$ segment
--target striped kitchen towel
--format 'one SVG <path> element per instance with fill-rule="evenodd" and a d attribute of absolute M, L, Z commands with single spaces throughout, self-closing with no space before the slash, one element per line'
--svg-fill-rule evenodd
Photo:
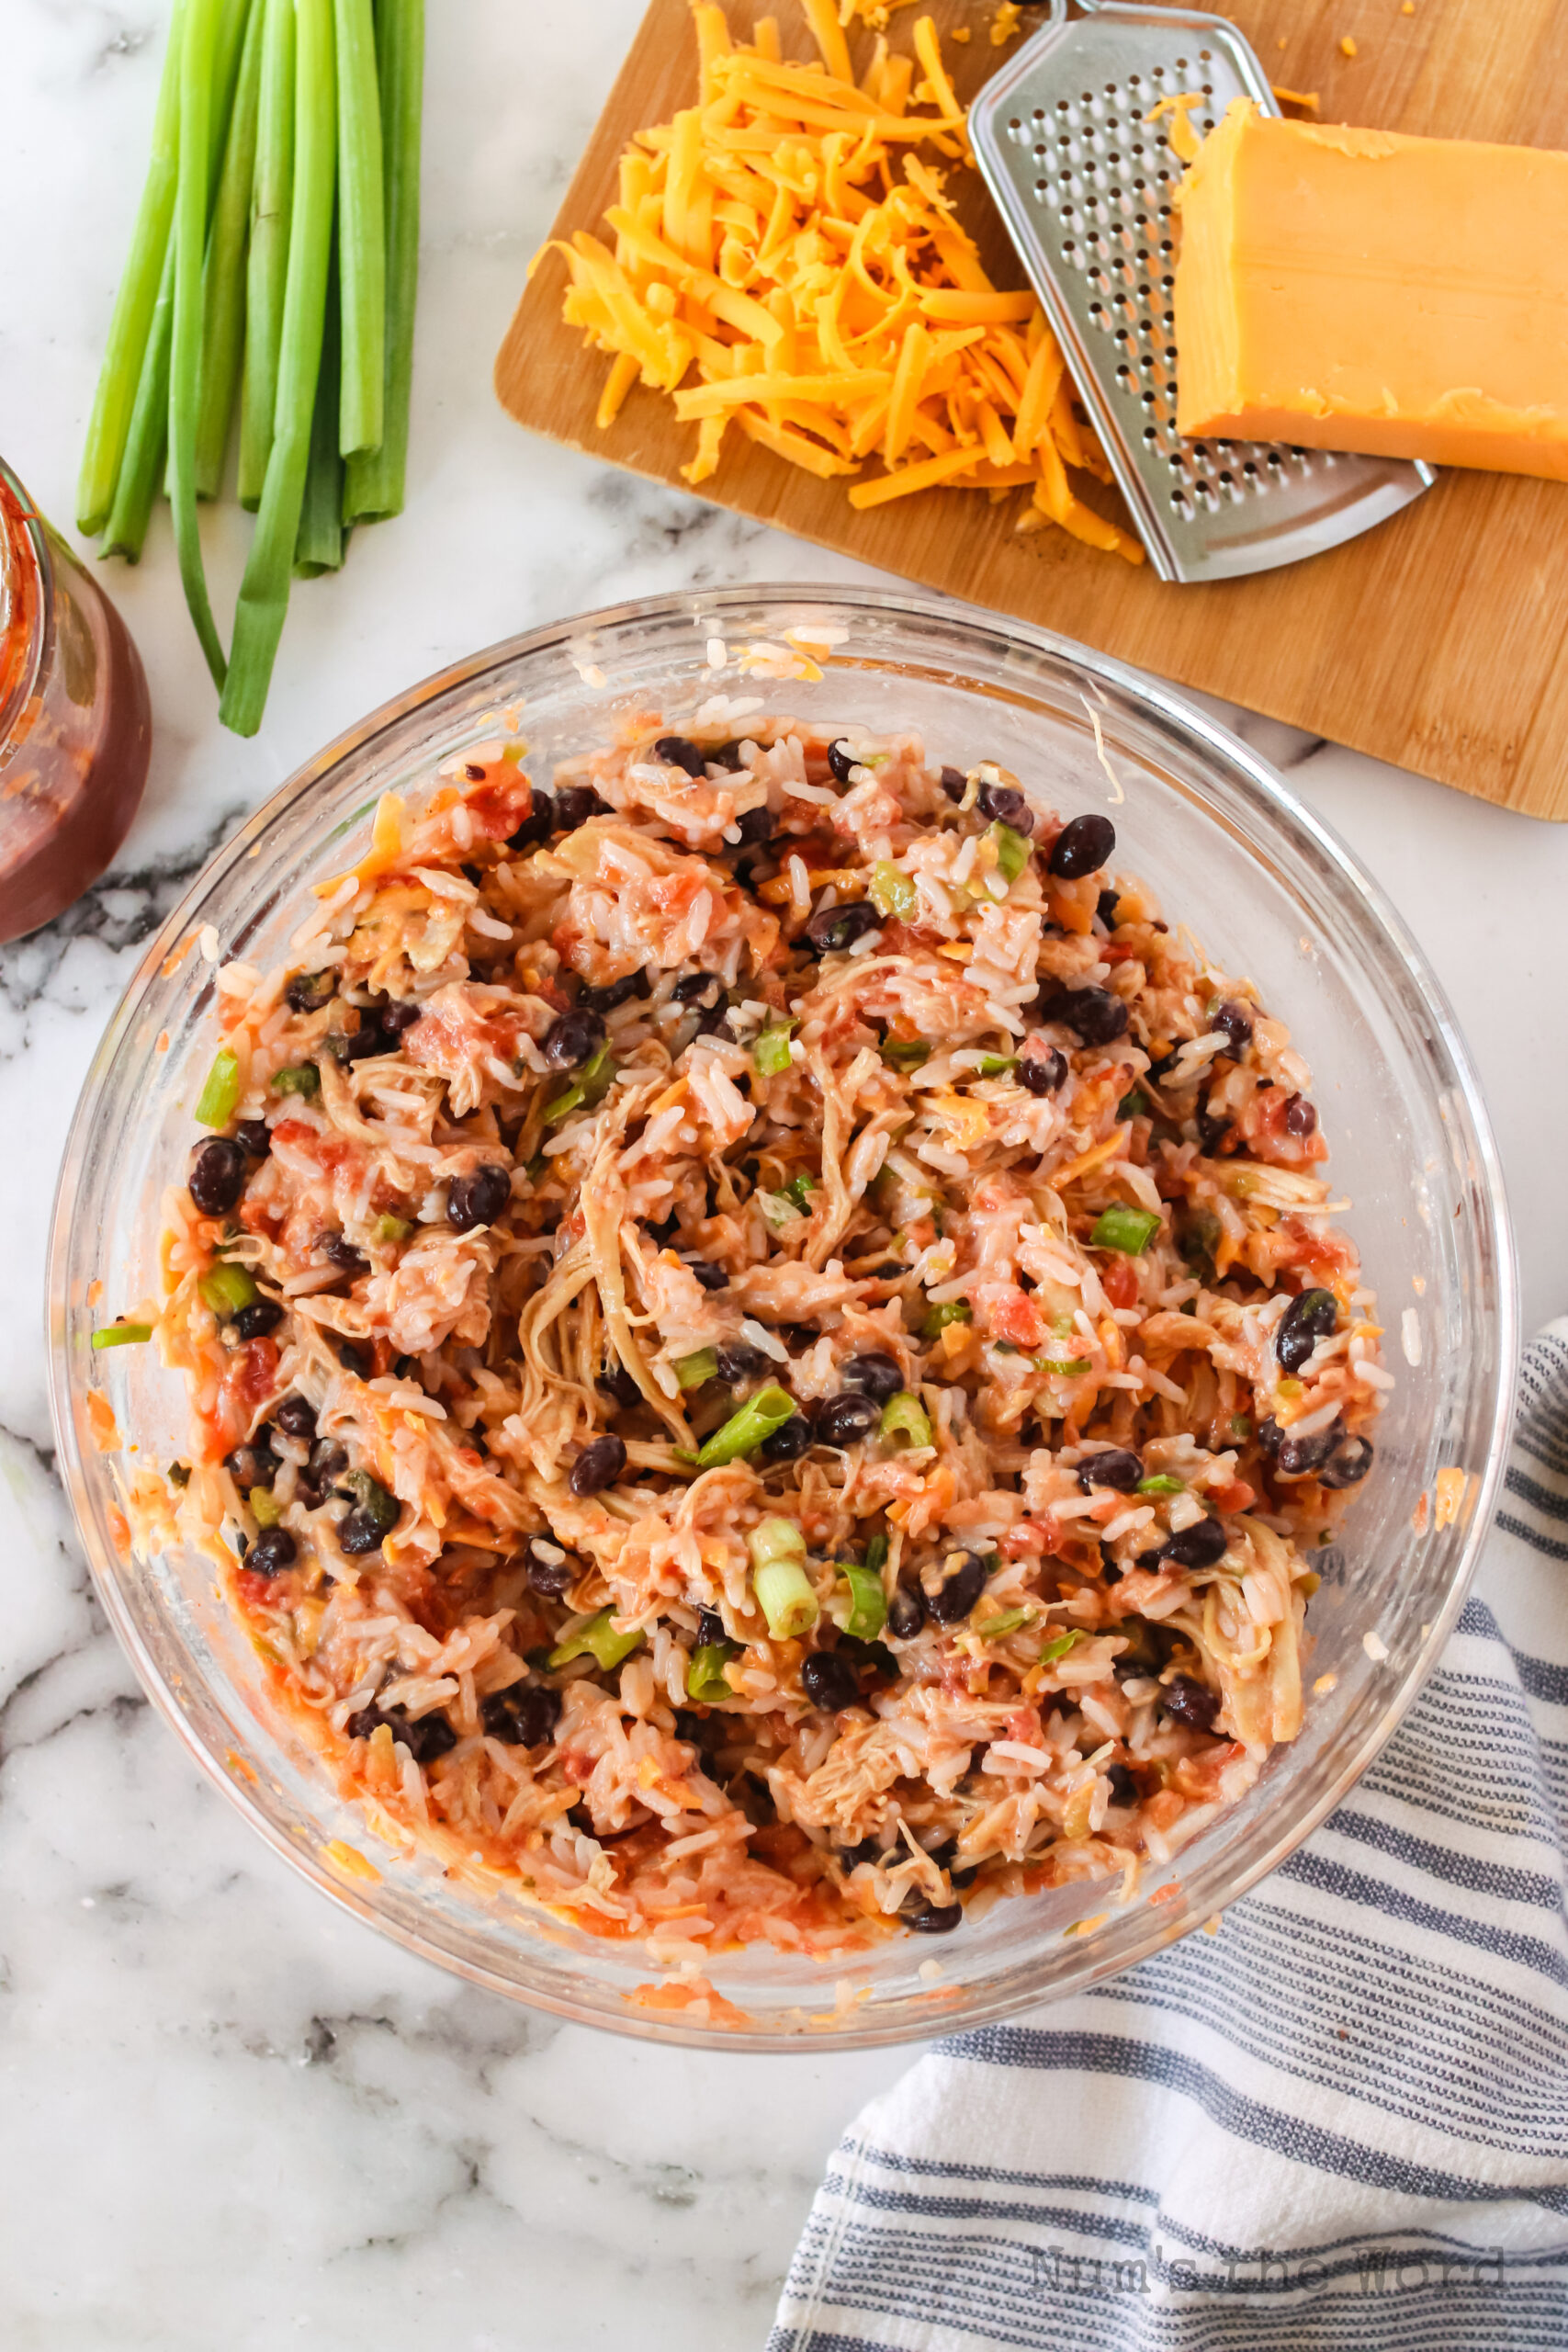
<path fill-rule="evenodd" d="M 1561 2352 L 1568 2344 L 1568 1929 L 1563 1914 L 1568 1826 L 1568 1321 L 1551 1327 L 1529 1349 L 1506 1491 L 1477 1584 L 1439 1667 L 1387 1748 L 1323 1828 L 1226 1917 L 1217 1937 L 1200 1933 L 1088 1993 L 938 2045 L 855 2120 L 835 2154 L 794 2262 L 767 2352 Z"/>

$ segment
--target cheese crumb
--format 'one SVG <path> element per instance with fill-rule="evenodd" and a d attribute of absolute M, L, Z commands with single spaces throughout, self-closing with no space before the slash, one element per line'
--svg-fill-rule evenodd
<path fill-rule="evenodd" d="M 1313 1685 L 1314 1695 L 1325 1695 L 1337 1688 L 1337 1676 L 1330 1671 L 1323 1674 L 1316 1678 Z"/>
<path fill-rule="evenodd" d="M 1358 45 L 1353 36 L 1347 34 L 1340 39 L 1339 47 L 1342 54 L 1348 59 L 1354 59 L 1358 54 Z"/>
<path fill-rule="evenodd" d="M 1021 0 L 1001 0 L 991 24 L 989 36 L 992 46 L 1002 47 L 1015 36 L 1019 28 L 1021 11 Z"/>
<path fill-rule="evenodd" d="M 1438 1531 L 1450 1525 L 1458 1517 L 1464 1497 L 1467 1482 L 1466 1474 L 1459 1467 L 1447 1467 L 1438 1472 L 1435 1483 L 1436 1498 L 1435 1524 Z"/>
<path fill-rule="evenodd" d="M 1369 1630 L 1362 1635 L 1362 1647 L 1368 1657 L 1375 1663 L 1382 1663 L 1387 1659 L 1389 1653 L 1385 1643 L 1376 1632 Z"/>

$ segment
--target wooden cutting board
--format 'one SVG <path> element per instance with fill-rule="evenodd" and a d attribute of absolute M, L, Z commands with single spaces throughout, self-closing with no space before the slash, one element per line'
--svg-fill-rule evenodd
<path fill-rule="evenodd" d="M 954 596 L 1051 628 L 1160 673 L 1533 816 L 1568 820 L 1568 485 L 1454 471 L 1393 521 L 1339 549 L 1254 580 L 1201 587 L 1169 585 L 1052 530 L 1017 537 L 1018 495 L 994 506 L 976 494 L 933 490 L 858 514 L 837 481 L 820 481 L 734 435 L 702 496 Z M 1230 11 L 1277 82 L 1322 95 L 1321 119 L 1547 146 L 1568 147 L 1568 6 L 1561 0 L 1416 0 L 1410 16 L 1397 0 L 1238 0 Z M 606 434 L 592 420 L 607 361 L 560 322 L 563 266 L 549 258 L 525 290 L 496 363 L 499 397 L 522 424 L 677 488 L 696 440 L 664 396 L 637 386 Z M 615 198 L 616 160 L 630 133 L 694 102 L 697 73 L 687 0 L 653 0 L 562 206 L 554 234 L 592 228 Z M 936 20 L 961 97 L 969 99 L 1002 60 L 988 38 L 996 0 L 922 0 Z M 964 174 L 968 223 L 1003 284 L 1022 282 L 976 175 Z M 769 8 L 781 21 L 786 56 L 816 54 L 793 0 L 728 0 L 738 39 Z M 892 44 L 908 51 L 916 8 L 893 16 Z M 955 24 L 973 28 L 967 46 L 944 41 Z"/>

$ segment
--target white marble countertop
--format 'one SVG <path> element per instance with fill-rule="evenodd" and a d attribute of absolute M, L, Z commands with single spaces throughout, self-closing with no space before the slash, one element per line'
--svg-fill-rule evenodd
<path fill-rule="evenodd" d="M 490 367 L 523 278 L 636 21 L 639 0 L 597 0 L 590 44 L 570 0 L 479 0 L 430 12 L 423 283 L 408 513 L 356 542 L 342 576 L 297 587 L 263 735 L 246 745 L 223 733 L 180 597 L 164 514 L 140 571 L 108 577 L 149 669 L 158 729 L 148 797 L 116 872 L 51 931 L 0 953 L 0 1217 L 13 1239 L 0 1259 L 0 1434 L 6 1563 L 0 1610 L 0 2335 L 10 2352 L 269 2351 L 566 2352 L 613 2341 L 647 2352 L 734 2352 L 761 2345 L 781 2277 L 825 2157 L 853 2109 L 907 2063 L 898 2053 L 765 2061 L 685 2055 L 588 2035 L 468 1990 L 349 1922 L 285 1870 L 203 1782 L 147 1705 L 93 1600 L 53 1476 L 42 1365 L 40 1272 L 52 1176 L 82 1074 L 139 946 L 231 825 L 343 725 L 440 663 L 532 624 L 638 593 L 738 579 L 871 577 L 817 550 L 524 436 L 493 403 Z M 1561 1170 L 1568 1160 L 1568 1095 L 1555 1028 L 1568 997 L 1568 835 L 1245 717 L 1238 722 L 1375 870 L 1423 943 L 1457 1008 L 1489 1091 L 1517 1223 L 1527 1329 L 1568 1300 Z M 0 443 L 46 512 L 68 523 L 83 427 L 147 141 L 166 1 L 60 0 L 10 15 L 0 210 L 10 223 L 0 317 Z M 231 610 L 248 524 L 209 518 L 215 601 Z"/>

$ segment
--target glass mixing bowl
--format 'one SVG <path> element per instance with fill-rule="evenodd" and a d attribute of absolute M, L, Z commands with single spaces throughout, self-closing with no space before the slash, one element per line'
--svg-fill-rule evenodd
<path fill-rule="evenodd" d="M 49 1319 L 52 1401 L 63 1476 L 105 1605 L 152 1697 L 201 1764 L 275 1850 L 361 1918 L 472 1981 L 579 2020 L 658 2040 L 762 2049 L 895 2041 L 987 2021 L 1107 1976 L 1208 1920 L 1280 1861 L 1330 1810 L 1388 1738 L 1438 1657 L 1462 1600 L 1501 1473 L 1517 1346 L 1512 1254 L 1495 1149 L 1465 1047 L 1425 960 L 1375 883 L 1253 752 L 1191 706 L 1110 660 L 1025 626 L 884 594 L 772 587 L 652 598 L 536 631 L 444 672 L 363 721 L 288 783 L 213 860 L 147 951 L 97 1051 L 70 1133 L 52 1226 Z M 410 787 L 521 707 L 535 775 L 602 740 L 625 710 L 661 711 L 673 727 L 716 689 L 867 729 L 919 727 L 933 756 L 966 766 L 985 755 L 1025 775 L 1067 814 L 1114 806 L 1119 865 L 1153 879 L 1168 908 L 1286 1020 L 1311 1062 L 1345 1217 L 1380 1297 L 1397 1386 L 1383 1417 L 1375 1473 L 1358 1496 L 1309 1609 L 1309 1681 L 1325 1677 L 1297 1742 L 1275 1754 L 1254 1790 L 1121 1905 L 1116 1880 L 1003 1902 L 938 1946 L 913 1935 L 829 1967 L 764 1950 L 715 1955 L 710 1980 L 734 2008 L 711 2016 L 647 2003 L 660 1973 L 638 1945 L 599 1940 L 378 1846 L 268 1701 L 259 1661 L 196 1556 L 129 1557 L 103 1416 L 158 1461 L 184 1452 L 185 1389 L 147 1348 L 90 1351 L 93 1321 L 157 1289 L 160 1188 L 186 1165 L 197 1091 L 211 1057 L 211 967 L 175 945 L 211 923 L 226 955 L 266 966 L 279 958 L 307 885 L 359 855 L 378 794 Z M 719 639 L 730 650 L 842 631 L 818 682 L 704 674 Z M 1439 1469 L 1465 1473 L 1461 1507 L 1446 1522 L 1432 1500 Z"/>

